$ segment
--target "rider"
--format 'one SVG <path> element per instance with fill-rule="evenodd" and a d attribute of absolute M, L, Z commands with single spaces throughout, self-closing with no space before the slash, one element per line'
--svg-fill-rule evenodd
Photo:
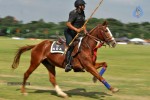
<path fill-rule="evenodd" d="M 69 14 L 69 18 L 67 24 L 66 22 L 67 28 L 65 28 L 64 33 L 66 40 L 66 44 L 68 47 L 67 54 L 66 52 L 66 57 L 67 63 L 65 68 L 65 72 L 69 72 L 72 68 L 71 63 L 71 58 L 72 60 L 71 54 L 74 48 L 75 47 L 71 45 L 69 48 L 69 45 L 76 35 L 78 33 L 82 31 L 84 31 L 85 35 L 87 32 L 85 25 L 83 28 L 82 26 L 84 25 L 85 19 L 84 8 L 85 10 L 85 4 L 86 4 L 84 0 L 76 0 L 74 4 L 74 5 L 76 9 L 70 12 Z"/>

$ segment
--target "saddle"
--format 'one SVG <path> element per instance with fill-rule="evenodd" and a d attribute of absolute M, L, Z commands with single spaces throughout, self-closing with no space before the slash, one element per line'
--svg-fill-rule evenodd
<path fill-rule="evenodd" d="M 67 41 L 63 38 L 59 37 L 57 41 L 55 42 L 59 45 L 67 43 L 65 42 Z"/>
<path fill-rule="evenodd" d="M 54 41 L 53 42 L 51 46 L 51 48 L 50 52 L 53 53 L 57 53 L 64 54 L 66 45 L 66 40 L 62 38 L 59 37 L 58 40 Z M 73 43 L 74 47 L 76 44 L 78 49 L 73 52 L 72 54 L 72 58 L 73 58 L 77 55 L 78 55 L 81 49 L 80 44 L 81 46 L 82 38 L 83 37 L 76 39 Z M 75 63 L 74 63 L 72 63 L 74 72 L 84 72 L 82 68 L 83 67 L 75 66 L 74 67 Z M 74 59 L 73 60 L 74 62 Z"/>
<path fill-rule="evenodd" d="M 66 44 L 66 40 L 63 38 L 59 37 L 58 40 L 54 41 L 53 41 L 50 52 L 53 53 L 64 53 L 65 52 Z M 77 51 L 78 53 L 81 49 L 80 46 L 82 41 L 82 37 L 81 37 L 77 39 L 76 39 L 73 44 L 74 46 L 77 45 L 78 45 L 78 50 Z"/>

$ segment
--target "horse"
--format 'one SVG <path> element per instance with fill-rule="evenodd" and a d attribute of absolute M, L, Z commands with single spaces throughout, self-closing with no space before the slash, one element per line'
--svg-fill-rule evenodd
<path fill-rule="evenodd" d="M 79 42 L 78 41 L 74 41 L 74 49 L 72 55 L 74 55 L 72 61 L 73 69 L 76 70 L 81 71 L 79 70 L 84 70 L 92 74 L 93 76 L 93 82 L 97 82 L 95 81 L 98 80 L 105 85 L 106 88 L 114 93 L 119 91 L 118 90 L 120 89 L 110 86 L 108 83 L 102 76 L 104 73 L 107 67 L 107 63 L 105 62 L 96 63 L 96 59 L 97 57 L 96 52 L 97 54 L 97 49 L 101 47 L 104 43 L 108 45 L 113 48 L 116 46 L 116 42 L 108 27 L 106 20 L 103 24 L 99 24 L 83 37 L 81 42 L 80 45 L 80 50 L 78 47 Z M 51 53 L 50 50 L 52 47 L 52 43 L 55 42 L 48 39 L 43 41 L 38 44 L 34 45 L 29 45 L 20 47 L 17 51 L 16 56 L 15 54 L 14 60 L 12 64 L 12 69 L 16 69 L 18 67 L 21 55 L 22 54 L 27 51 L 29 50 L 33 50 L 31 52 L 31 58 L 30 65 L 28 69 L 24 74 L 23 83 L 21 89 L 21 93 L 26 94 L 27 94 L 25 87 L 26 82 L 29 77 L 32 73 L 40 64 L 41 63 L 46 67 L 49 73 L 49 80 L 54 87 L 57 94 L 58 95 L 64 97 L 68 97 L 68 95 L 62 91 L 58 84 L 57 84 L 55 76 L 56 74 L 55 67 L 63 68 L 64 70 L 66 63 L 65 58 L 66 60 L 65 54 L 57 53 Z M 99 72 L 96 70 L 101 67 L 102 67 L 101 71 Z"/>

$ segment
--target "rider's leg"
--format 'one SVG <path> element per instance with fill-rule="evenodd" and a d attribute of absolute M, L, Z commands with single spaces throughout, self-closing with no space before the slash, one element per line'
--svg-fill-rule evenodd
<path fill-rule="evenodd" d="M 67 63 L 65 68 L 65 72 L 67 72 L 71 71 L 72 67 L 71 64 L 72 58 L 71 54 L 74 48 L 75 47 L 71 46 L 68 48 L 67 54 L 66 52 L 66 57 Z"/>
<path fill-rule="evenodd" d="M 65 28 L 64 33 L 66 40 L 66 44 L 68 47 L 68 49 L 66 53 L 66 58 L 67 62 L 66 60 L 67 63 L 65 68 L 65 72 L 67 72 L 71 70 L 72 69 L 70 63 L 71 65 L 71 58 L 72 60 L 71 54 L 73 50 L 73 46 L 69 46 L 70 42 L 72 41 L 73 37 L 71 33 L 72 32 L 67 29 L 66 30 Z"/>

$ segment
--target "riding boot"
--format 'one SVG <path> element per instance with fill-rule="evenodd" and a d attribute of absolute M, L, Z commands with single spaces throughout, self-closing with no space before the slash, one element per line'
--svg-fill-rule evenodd
<path fill-rule="evenodd" d="M 67 63 L 65 68 L 65 72 L 68 72 L 72 70 L 72 68 L 71 64 L 72 58 L 71 54 L 73 50 L 73 47 L 70 47 L 67 52 L 66 54 L 66 58 L 67 62 L 66 60 Z"/>

